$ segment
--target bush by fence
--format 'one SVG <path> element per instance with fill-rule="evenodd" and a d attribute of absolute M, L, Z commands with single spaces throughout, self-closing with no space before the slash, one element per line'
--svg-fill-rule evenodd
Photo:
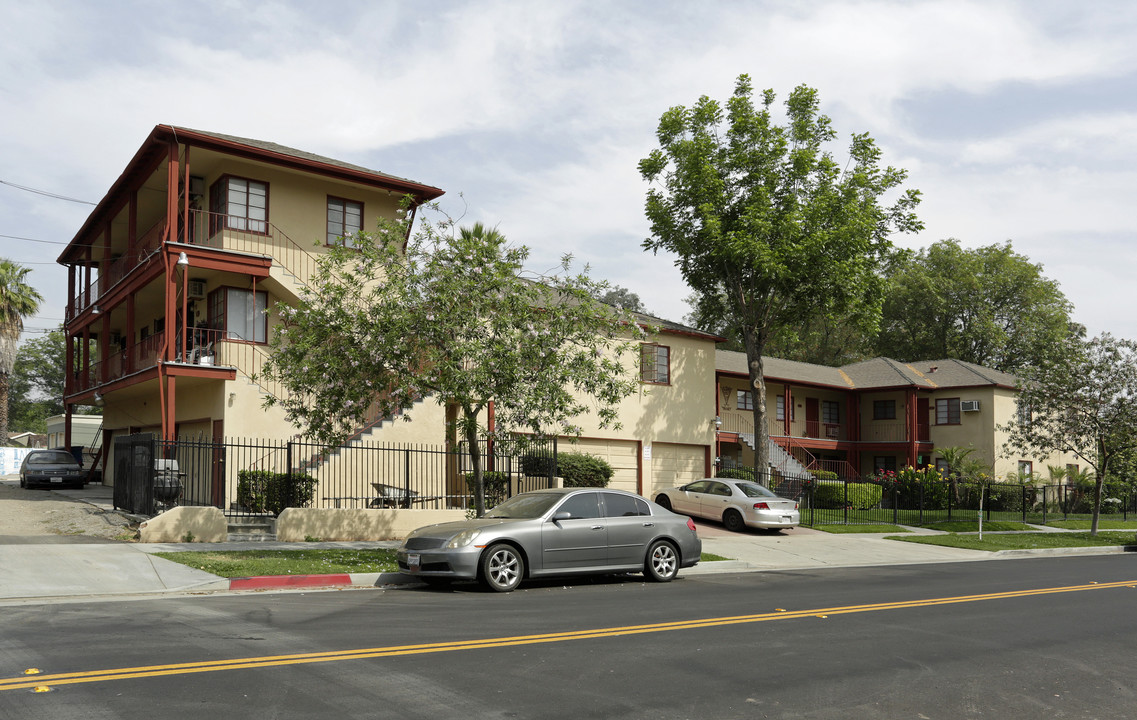
<path fill-rule="evenodd" d="M 601 458 L 578 452 L 560 452 L 554 458 L 544 453 L 530 453 L 521 457 L 522 472 L 527 476 L 541 477 L 552 475 L 563 478 L 565 487 L 606 487 L 612 478 L 614 471 L 610 464 Z"/>
<path fill-rule="evenodd" d="M 287 507 L 306 507 L 313 499 L 317 479 L 304 473 L 281 473 L 257 470 L 242 470 L 238 474 L 237 503 L 251 513 L 270 513 L 277 517 Z"/>

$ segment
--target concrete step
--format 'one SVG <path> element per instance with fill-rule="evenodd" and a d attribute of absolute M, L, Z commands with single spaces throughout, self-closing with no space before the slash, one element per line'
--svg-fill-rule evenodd
<path fill-rule="evenodd" d="M 240 542 L 259 542 L 276 540 L 275 527 L 275 518 L 268 516 L 252 516 L 229 517 L 227 521 L 229 541 Z"/>

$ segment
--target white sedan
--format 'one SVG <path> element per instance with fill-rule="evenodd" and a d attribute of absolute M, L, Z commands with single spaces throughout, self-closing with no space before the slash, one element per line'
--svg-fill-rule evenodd
<path fill-rule="evenodd" d="M 722 478 L 707 478 L 679 487 L 663 491 L 655 499 L 656 503 L 679 514 L 721 521 L 728 530 L 738 532 L 747 527 L 763 529 L 793 528 L 801 522 L 797 501 L 780 497 L 762 485 L 751 481 Z"/>

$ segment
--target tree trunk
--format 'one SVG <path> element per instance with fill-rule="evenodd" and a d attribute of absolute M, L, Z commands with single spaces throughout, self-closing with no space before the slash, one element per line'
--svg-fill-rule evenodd
<path fill-rule="evenodd" d="M 753 411 L 755 458 L 755 470 L 762 479 L 768 478 L 770 470 L 769 433 L 766 404 L 766 387 L 764 377 L 764 366 L 762 354 L 766 337 L 746 328 L 744 334 L 750 385 L 753 397 Z M 788 407 L 785 412 L 791 412 Z"/>
<path fill-rule="evenodd" d="M 9 441 L 9 427 L 8 429 L 9 415 L 8 411 L 9 405 L 9 375 L 5 372 L 0 372 L 0 447 L 8 445 Z"/>
<path fill-rule="evenodd" d="M 466 423 L 466 438 L 471 465 L 475 479 L 474 488 L 476 517 L 482 517 L 485 513 L 484 474 L 476 423 L 471 421 Z"/>

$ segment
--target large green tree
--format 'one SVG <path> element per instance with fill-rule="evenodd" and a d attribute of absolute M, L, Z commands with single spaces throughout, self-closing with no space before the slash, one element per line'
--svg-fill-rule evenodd
<path fill-rule="evenodd" d="M 8 445 L 8 415 L 10 378 L 15 364 L 19 339 L 24 327 L 23 320 L 36 312 L 43 298 L 26 280 L 30 269 L 3 258 L 0 262 L 0 446 Z"/>
<path fill-rule="evenodd" d="M 1055 281 L 1042 275 L 1042 268 L 1014 250 L 1010 242 L 971 249 L 963 248 L 957 240 L 947 239 L 897 261 L 889 276 L 880 333 L 876 341 L 877 354 L 904 360 L 954 358 L 1010 372 L 1039 363 L 1047 352 L 1060 344 L 1069 333 L 1071 306 Z"/>
<path fill-rule="evenodd" d="M 63 413 L 64 369 L 64 333 L 60 330 L 54 330 L 44 335 L 28 339 L 19 346 L 10 380 L 8 404 L 10 425 L 14 428 L 43 433 L 47 428 L 46 418 Z"/>
<path fill-rule="evenodd" d="M 571 274 L 567 255 L 557 274 L 536 276 L 524 270 L 528 248 L 510 245 L 502 234 L 479 224 L 461 229 L 445 217 L 436 223 L 425 220 L 403 250 L 409 228 L 405 222 L 382 222 L 375 232 L 358 234 L 351 248 L 335 248 L 323 258 L 314 281 L 296 307 L 278 306 L 282 320 L 272 339 L 273 358 L 263 371 L 289 391 L 268 401 L 282 406 L 290 419 L 325 444 L 336 444 L 376 412 L 388 418 L 400 413 L 409 420 L 415 400 L 427 398 L 458 409 L 457 431 L 467 444 L 475 481 L 477 515 L 484 514 L 483 442 L 492 437 L 483 421 L 489 402 L 494 402 L 495 434 L 505 439 L 512 430 L 536 434 L 579 434 L 576 417 L 592 411 L 601 426 L 617 426 L 617 404 L 639 386 L 627 357 L 644 331 L 628 313 L 594 301 L 606 288 L 585 273 Z"/>
<path fill-rule="evenodd" d="M 1097 532 L 1104 482 L 1131 457 L 1137 445 L 1137 343 L 1105 334 L 1092 339 L 1070 338 L 1037 365 L 1024 369 L 1019 393 L 1020 413 L 1001 429 L 1009 431 L 1008 450 L 1018 453 L 1033 452 L 1045 456 L 1054 453 L 1071 453 L 1095 471 L 1094 496 L 1091 535 Z"/>
<path fill-rule="evenodd" d="M 740 333 L 747 356 L 749 379 L 755 395 L 756 465 L 765 468 L 769 462 L 763 357 L 776 330 L 820 314 L 843 316 L 867 329 L 876 329 L 882 296 L 881 269 L 892 252 L 890 233 L 922 229 L 914 211 L 920 199 L 918 190 L 898 190 L 906 177 L 905 171 L 880 165 L 881 152 L 867 133 L 852 135 L 846 163 L 837 161 L 827 148 L 836 137 L 829 118 L 820 113 L 817 91 L 802 85 L 793 90 L 785 103 L 787 122 L 779 126 L 773 117 L 774 91 L 765 90 L 756 108 L 750 78 L 742 74 L 725 106 L 703 95 L 692 107 L 675 106 L 662 115 L 657 132 L 659 147 L 638 163 L 642 176 L 654 185 L 647 193 L 646 210 L 653 236 L 644 241 L 645 250 L 673 252 L 685 280 L 697 295 L 696 314 Z M 881 203 L 885 193 L 895 197 L 891 205 Z"/>

